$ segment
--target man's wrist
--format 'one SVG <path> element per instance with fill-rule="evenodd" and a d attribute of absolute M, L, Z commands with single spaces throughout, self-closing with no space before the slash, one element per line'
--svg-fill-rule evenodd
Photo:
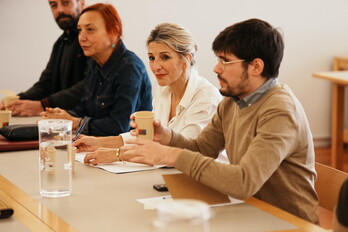
<path fill-rule="evenodd" d="M 165 128 L 163 139 L 161 142 L 162 145 L 167 145 L 171 142 L 173 135 L 173 130 L 171 128 L 167 127 L 168 128 Z"/>
<path fill-rule="evenodd" d="M 183 149 L 172 147 L 167 147 L 171 150 L 165 154 L 168 154 L 166 155 L 166 159 L 164 163 L 166 165 L 175 167 L 175 165 L 179 157 L 182 150 Z"/>

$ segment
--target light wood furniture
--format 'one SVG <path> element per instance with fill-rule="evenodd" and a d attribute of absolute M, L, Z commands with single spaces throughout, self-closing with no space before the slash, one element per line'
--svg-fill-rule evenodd
<path fill-rule="evenodd" d="M 348 57 L 334 57 L 333 60 L 332 70 L 335 71 L 341 71 L 348 70 Z"/>
<path fill-rule="evenodd" d="M 339 170 L 323 164 L 315 163 L 315 165 L 318 177 L 315 183 L 315 188 L 318 194 L 319 198 L 319 205 L 331 211 L 332 211 L 337 203 L 338 199 L 339 192 L 342 185 L 345 180 L 348 179 L 348 173 Z"/>
<path fill-rule="evenodd" d="M 331 166 L 338 169 L 342 170 L 343 164 L 344 135 L 344 103 L 345 93 L 344 91 L 346 86 L 348 86 L 348 71 L 331 71 L 327 72 L 318 72 L 313 74 L 314 77 L 323 79 L 331 81 L 332 85 L 332 106 L 331 113 L 332 117 L 331 120 L 332 126 L 331 131 L 332 129 L 331 138 Z M 348 134 L 346 134 L 346 135 L 348 139 Z"/>
<path fill-rule="evenodd" d="M 348 70 L 348 57 L 334 57 L 333 59 L 332 70 L 335 71 L 343 71 Z M 344 143 L 348 143 L 348 130 L 346 129 L 344 129 L 343 136 L 343 141 Z M 343 111 L 344 109 L 344 103 L 343 105 Z"/>
<path fill-rule="evenodd" d="M 13 208 L 15 213 L 14 217 L 15 217 L 31 231 L 50 232 L 58 231 L 62 231 L 77 232 L 77 230 L 72 227 L 59 217 L 42 205 L 32 198 L 27 194 L 14 185 L 6 179 L 0 175 L 0 199 L 5 202 Z"/>
<path fill-rule="evenodd" d="M 321 226 L 325 228 L 332 228 L 333 212 L 335 206 L 336 206 L 340 189 L 343 183 L 348 177 L 348 173 L 339 170 L 320 163 L 315 163 L 315 167 L 318 175 L 317 179 L 315 183 L 315 188 L 319 197 L 320 215 Z"/>
<path fill-rule="evenodd" d="M 137 199 L 167 195 L 169 193 L 161 193 L 154 190 L 152 184 L 164 183 L 162 174 L 179 173 L 174 169 L 162 169 L 124 174 L 112 174 L 100 169 L 79 163 L 75 163 L 75 171 L 73 175 L 73 192 L 71 196 L 57 199 L 44 198 L 39 195 L 38 180 L 38 150 L 27 151 L 9 152 L 0 153 L 0 168 L 2 177 L 0 179 L 0 191 L 14 202 L 15 206 L 26 209 L 26 211 L 15 210 L 12 223 L 25 225 L 31 231 L 81 231 L 85 232 L 94 231 L 152 231 L 151 222 L 156 216 L 155 210 L 144 210 L 143 205 L 136 201 Z M 241 204 L 216 207 L 212 208 L 214 216 L 210 221 L 210 231 L 271 231 L 290 231 L 294 232 L 305 231 L 321 232 L 326 230 L 257 199 L 252 198 Z M 37 228 L 33 223 L 38 220 L 42 222 L 42 226 L 50 228 L 46 230 Z M 0 231 L 8 231 L 6 225 L 10 226 L 11 222 L 0 224 Z M 26 217 L 37 219 L 32 221 Z"/>

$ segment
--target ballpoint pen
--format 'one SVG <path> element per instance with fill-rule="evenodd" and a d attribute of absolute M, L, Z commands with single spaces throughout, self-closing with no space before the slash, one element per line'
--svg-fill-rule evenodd
<path fill-rule="evenodd" d="M 73 142 L 75 142 L 78 137 L 81 133 L 86 124 L 86 122 L 84 122 L 80 127 L 77 132 L 75 136 L 72 141 Z"/>

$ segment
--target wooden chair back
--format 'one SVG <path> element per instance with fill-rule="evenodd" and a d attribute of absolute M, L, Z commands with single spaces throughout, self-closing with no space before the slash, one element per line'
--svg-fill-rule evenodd
<path fill-rule="evenodd" d="M 348 173 L 339 170 L 316 162 L 315 167 L 318 175 L 315 184 L 315 188 L 317 192 L 319 199 L 319 206 L 320 206 L 328 210 L 333 211 L 336 204 L 337 204 L 339 192 L 341 187 L 343 183 L 348 177 Z"/>
<path fill-rule="evenodd" d="M 339 71 L 348 70 L 348 57 L 334 57 L 333 60 L 333 65 L 332 70 L 335 71 Z"/>

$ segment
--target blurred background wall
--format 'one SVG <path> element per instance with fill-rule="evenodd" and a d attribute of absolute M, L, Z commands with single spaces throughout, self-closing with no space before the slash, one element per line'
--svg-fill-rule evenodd
<path fill-rule="evenodd" d="M 212 70 L 217 61 L 211 49 L 211 44 L 217 34 L 226 27 L 234 23 L 251 18 L 258 18 L 266 20 L 274 26 L 280 28 L 284 35 L 285 43 L 285 52 L 280 71 L 279 80 L 289 85 L 302 103 L 309 119 L 316 146 L 325 146 L 329 142 L 330 130 L 331 89 L 329 82 L 311 77 L 313 72 L 330 70 L 333 56 L 348 56 L 348 22 L 347 18 L 348 0 L 309 0 L 305 1 L 297 0 L 288 1 L 268 0 L 263 1 L 255 0 L 242 1 L 230 0 L 216 0 L 212 1 L 190 0 L 110 0 L 106 3 L 112 3 L 118 10 L 124 23 L 124 41 L 127 47 L 138 55 L 147 66 L 154 88 L 156 88 L 156 82 L 152 73 L 149 68 L 145 41 L 150 31 L 157 23 L 170 22 L 179 24 L 191 31 L 198 45 L 197 62 L 197 67 L 201 75 L 205 77 L 218 87 L 216 76 Z M 55 23 L 47 0 L 0 0 L 0 89 L 10 89 L 16 92 L 24 91 L 37 81 L 49 58 L 53 43 L 62 32 Z M 86 0 L 87 5 L 104 1 Z"/>

